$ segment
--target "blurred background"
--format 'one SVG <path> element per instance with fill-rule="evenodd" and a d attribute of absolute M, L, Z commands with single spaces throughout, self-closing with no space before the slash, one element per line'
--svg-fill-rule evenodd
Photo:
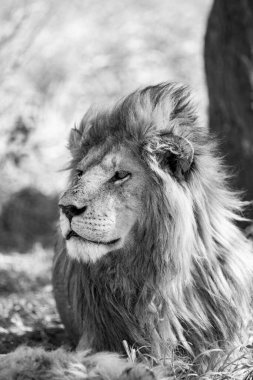
<path fill-rule="evenodd" d="M 13 250 L 27 252 L 37 242 L 46 247 L 52 243 L 50 233 L 57 214 L 55 206 L 57 194 L 63 187 L 66 176 L 66 172 L 60 172 L 66 165 L 69 159 L 66 144 L 69 131 L 80 119 L 89 106 L 94 103 L 105 104 L 121 97 L 139 87 L 164 81 L 178 81 L 189 84 L 196 94 L 201 117 L 206 120 L 207 98 L 203 66 L 203 47 L 207 16 L 211 5 L 211 0 L 193 0 L 167 1 L 145 0 L 120 2 L 116 0 L 111 0 L 103 4 L 99 1 L 89 0 L 58 1 L 30 0 L 1 1 L 0 12 L 1 27 L 0 36 L 0 193 L 0 249 L 4 252 Z"/>
<path fill-rule="evenodd" d="M 36 344 L 41 343 L 45 346 L 51 348 L 61 344 L 65 337 L 55 309 L 52 293 L 50 272 L 57 217 L 57 198 L 66 180 L 66 172 L 60 172 L 68 163 L 69 157 L 66 147 L 68 132 L 79 120 L 91 104 L 112 102 L 139 87 L 165 81 L 178 81 L 190 85 L 198 105 L 201 123 L 208 123 L 208 101 L 204 65 L 204 44 L 208 18 L 213 0 L 128 0 L 124 1 L 110 0 L 104 2 L 97 0 L 3 0 L 0 6 L 0 223 L 0 353 L 8 352 L 21 343 Z M 214 26 L 210 45 L 216 46 L 217 31 L 221 28 L 225 34 L 229 28 L 223 28 L 223 22 L 217 21 L 218 28 Z M 206 61 L 212 69 L 220 64 L 212 60 L 216 55 L 206 55 Z M 252 148 L 245 139 L 244 145 L 252 156 Z M 219 3 L 235 4 L 235 0 L 223 0 Z M 216 69 L 222 76 L 227 67 L 221 64 L 222 70 Z M 213 114 L 222 115 L 216 109 L 212 101 Z M 210 73 L 209 78 L 209 88 L 214 82 Z M 219 93 L 227 88 L 224 84 Z M 225 105 L 219 101 L 217 107 Z M 223 46 L 229 46 L 224 39 Z M 225 53 L 220 49 L 221 58 Z M 223 117 L 224 126 L 228 124 Z"/>

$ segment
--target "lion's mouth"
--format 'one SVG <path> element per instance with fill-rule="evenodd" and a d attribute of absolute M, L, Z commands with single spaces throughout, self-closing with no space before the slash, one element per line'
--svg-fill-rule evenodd
<path fill-rule="evenodd" d="M 115 239 L 113 240 L 108 242 L 98 241 L 93 241 L 82 237 L 75 232 L 76 231 L 70 230 L 67 235 L 66 238 L 66 240 L 68 240 L 72 238 L 72 237 L 76 237 L 85 241 L 96 244 L 111 245 L 116 244 L 120 239 L 121 238 Z"/>

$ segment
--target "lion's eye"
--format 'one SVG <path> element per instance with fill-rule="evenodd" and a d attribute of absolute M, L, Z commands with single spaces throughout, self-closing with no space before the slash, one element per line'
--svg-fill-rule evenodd
<path fill-rule="evenodd" d="M 128 179 L 129 177 L 130 179 L 131 173 L 121 170 L 123 171 L 116 171 L 114 175 L 111 179 L 113 182 L 122 182 L 124 179 L 124 181 Z"/>
<path fill-rule="evenodd" d="M 76 170 L 77 177 L 79 178 L 83 175 L 83 171 L 81 170 Z"/>

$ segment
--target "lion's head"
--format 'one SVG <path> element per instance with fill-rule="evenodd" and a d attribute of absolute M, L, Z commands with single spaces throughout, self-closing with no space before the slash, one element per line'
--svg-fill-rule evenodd
<path fill-rule="evenodd" d="M 175 84 L 162 84 L 135 91 L 108 111 L 88 111 L 78 128 L 72 129 L 68 146 L 72 155 L 70 183 L 60 199 L 60 223 L 63 239 L 55 265 L 56 273 L 66 273 L 61 281 L 68 284 L 69 299 L 78 326 L 76 334 L 85 336 L 86 344 L 98 349 L 120 350 L 123 338 L 131 344 L 151 346 L 155 354 L 180 344 L 188 351 L 198 353 L 204 348 L 230 341 L 239 336 L 250 309 L 250 285 L 253 269 L 251 247 L 234 222 L 240 219 L 242 203 L 228 188 L 226 175 L 214 143 L 206 128 L 200 126 L 186 88 Z"/>
<path fill-rule="evenodd" d="M 166 113 L 171 113 L 168 97 L 173 103 L 173 97 L 177 91 L 183 92 L 183 88 L 162 85 L 156 88 L 150 88 L 140 96 L 138 92 L 125 100 L 122 105 L 115 108 L 111 115 L 89 112 L 84 118 L 79 129 L 72 129 L 69 146 L 73 156 L 73 168 L 69 187 L 60 198 L 60 224 L 62 233 L 65 238 L 68 252 L 71 256 L 84 261 L 95 261 L 107 253 L 121 248 L 129 249 L 141 239 L 137 235 L 142 225 L 142 230 L 147 227 L 148 207 L 154 208 L 153 199 L 163 180 L 167 181 L 184 182 L 189 174 L 193 162 L 194 152 L 193 144 L 184 135 L 188 136 L 189 132 L 176 134 L 176 129 L 183 120 L 168 119 Z M 186 129 L 189 122 L 188 118 L 192 118 L 190 107 L 182 112 Z M 129 127 L 122 122 L 123 114 L 128 113 L 132 123 Z M 158 213 L 161 206 L 157 205 L 154 211 Z M 159 107 L 154 103 L 159 101 Z"/>

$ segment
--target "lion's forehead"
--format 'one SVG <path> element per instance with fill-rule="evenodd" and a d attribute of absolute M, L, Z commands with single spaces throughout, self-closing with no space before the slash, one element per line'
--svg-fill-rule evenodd
<path fill-rule="evenodd" d="M 122 154 L 118 151 L 113 151 L 105 153 L 103 152 L 97 152 L 91 151 L 87 156 L 82 159 L 78 165 L 78 168 L 82 169 L 85 173 L 93 173 L 95 172 L 106 173 L 114 171 L 116 169 L 117 165 L 119 165 L 122 158 Z"/>
<path fill-rule="evenodd" d="M 91 168 L 101 164 L 106 161 L 107 165 L 111 164 L 113 164 L 120 153 L 120 149 L 109 149 L 104 145 L 92 146 L 89 150 L 77 165 L 77 168 L 86 171 Z"/>
<path fill-rule="evenodd" d="M 104 177 L 113 175 L 115 171 L 120 170 L 127 170 L 132 171 L 137 169 L 141 170 L 141 168 L 133 154 L 130 150 L 123 145 L 121 145 L 106 151 L 103 147 L 100 148 L 96 147 L 92 148 L 86 156 L 78 163 L 77 168 L 83 171 L 85 176 L 91 176 L 98 180 L 100 176 L 103 181 Z"/>

